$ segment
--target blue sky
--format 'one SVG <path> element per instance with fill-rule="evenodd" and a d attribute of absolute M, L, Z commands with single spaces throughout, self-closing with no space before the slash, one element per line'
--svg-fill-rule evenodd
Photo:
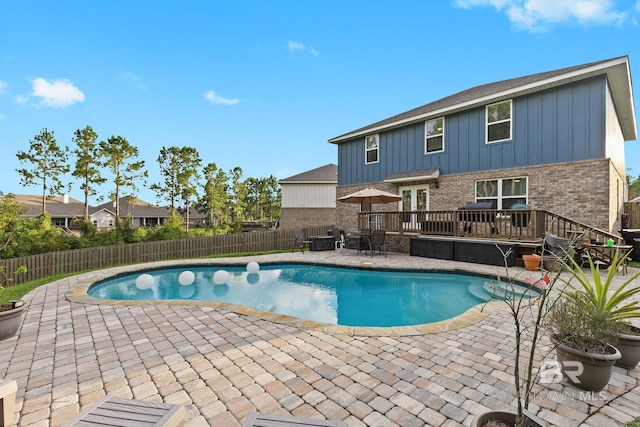
<path fill-rule="evenodd" d="M 280 179 L 337 161 L 337 149 L 328 139 L 476 85 L 625 55 L 629 56 L 633 81 L 640 81 L 640 0 L 425 0 L 363 1 L 359 0 L 163 1 L 23 1 L 0 4 L 0 143 L 4 150 L 0 172 L 0 192 L 39 194 L 42 188 L 20 186 L 16 151 L 29 149 L 29 141 L 45 127 L 54 132 L 59 144 L 72 146 L 73 132 L 90 124 L 102 140 L 119 134 L 139 149 L 152 183 L 160 182 L 156 160 L 162 146 L 195 147 L 205 163 L 214 162 L 225 171 L 240 166 L 245 178 L 273 176 Z M 627 168 L 634 177 L 640 175 L 640 142 L 625 143 Z M 141 187 L 137 197 L 155 203 L 155 193 Z M 74 182 L 70 196 L 82 200 L 79 183 Z M 105 198 L 114 186 L 110 183 L 99 189 Z M 636 110 L 640 106 L 636 87 Z"/>

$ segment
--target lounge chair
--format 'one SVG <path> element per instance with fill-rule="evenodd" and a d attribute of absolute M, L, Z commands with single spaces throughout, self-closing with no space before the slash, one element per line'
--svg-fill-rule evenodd
<path fill-rule="evenodd" d="M 242 427 L 347 427 L 347 422 L 345 421 L 319 420 L 307 418 L 267 414 L 252 411 L 242 425 Z"/>

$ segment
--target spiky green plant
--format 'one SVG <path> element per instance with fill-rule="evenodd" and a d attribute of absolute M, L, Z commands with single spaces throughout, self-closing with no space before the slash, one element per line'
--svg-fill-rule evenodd
<path fill-rule="evenodd" d="M 569 278 L 561 278 L 569 287 L 566 292 L 578 294 L 591 308 L 590 312 L 599 317 L 605 317 L 616 322 L 625 322 L 632 318 L 640 317 L 640 307 L 633 297 L 640 292 L 640 286 L 632 286 L 633 282 L 640 276 L 640 271 L 633 274 L 620 284 L 618 288 L 612 291 L 613 282 L 616 274 L 623 266 L 628 256 L 630 251 L 622 251 L 616 250 L 605 277 L 601 277 L 599 265 L 594 262 L 591 256 L 587 253 L 587 258 L 589 265 L 589 273 L 585 272 L 577 260 L 571 257 L 564 261 L 564 269 L 571 274 Z"/>

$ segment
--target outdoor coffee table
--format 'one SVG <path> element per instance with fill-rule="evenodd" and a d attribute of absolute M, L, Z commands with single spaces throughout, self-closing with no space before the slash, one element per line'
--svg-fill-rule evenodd
<path fill-rule="evenodd" d="M 185 410 L 184 405 L 169 404 L 138 400 L 113 397 L 103 397 L 87 407 L 76 416 L 65 423 L 62 427 L 73 427 L 102 425 L 119 426 L 128 426 L 149 427 L 156 426 L 175 427 L 182 426 L 184 422 Z"/>
<path fill-rule="evenodd" d="M 310 239 L 311 243 L 310 244 L 310 248 L 312 251 L 316 251 L 335 250 L 335 240 L 334 236 L 312 236 Z"/>

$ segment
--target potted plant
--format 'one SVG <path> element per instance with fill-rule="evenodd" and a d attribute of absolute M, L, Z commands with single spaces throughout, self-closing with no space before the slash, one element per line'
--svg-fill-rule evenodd
<path fill-rule="evenodd" d="M 640 361 L 640 328 L 637 327 L 629 323 L 625 322 L 622 326 L 620 331 L 618 332 L 617 339 L 614 344 L 621 354 L 621 358 L 615 362 L 615 366 L 631 369 L 635 368 Z"/>
<path fill-rule="evenodd" d="M 631 285 L 640 276 L 640 272 L 635 273 L 622 282 L 616 289 L 613 288 L 615 275 L 626 259 L 627 254 L 616 251 L 609 267 L 607 274 L 603 277 L 598 266 L 588 254 L 586 258 L 589 264 L 587 273 L 573 257 L 567 257 L 562 265 L 568 276 L 560 279 L 568 286 L 563 290 L 561 303 L 555 306 L 548 319 L 548 326 L 557 345 L 556 349 L 563 373 L 570 384 L 582 389 L 597 391 L 603 389 L 609 381 L 614 363 L 621 358 L 620 350 L 613 346 L 630 318 L 640 317 L 640 307 L 633 297 L 640 292 L 640 288 Z M 566 366 L 566 362 L 581 363 L 582 372 L 578 375 Z"/>
<path fill-rule="evenodd" d="M 541 256 L 537 254 L 524 254 L 526 255 L 522 255 L 522 257 L 524 264 L 526 270 L 530 271 L 534 271 L 538 270 L 542 260 Z"/>
<path fill-rule="evenodd" d="M 538 427 L 547 426 L 546 422 L 528 411 L 530 401 L 536 394 L 535 386 L 538 382 L 539 367 L 535 363 L 537 352 L 542 350 L 541 340 L 544 335 L 544 320 L 556 302 L 557 293 L 552 290 L 558 279 L 559 273 L 551 277 L 548 272 L 541 272 L 540 279 L 519 279 L 511 274 L 506 260 L 511 250 L 504 252 L 498 247 L 504 256 L 506 274 L 502 277 L 496 277 L 493 289 L 493 299 L 501 300 L 505 303 L 514 322 L 515 347 L 513 375 L 516 407 L 513 411 L 489 411 L 477 415 L 471 423 L 471 427 L 495 426 Z M 522 282 L 527 282 L 528 286 L 523 288 Z M 529 340 L 525 346 L 525 339 Z"/>
<path fill-rule="evenodd" d="M 615 336 L 619 326 L 608 317 L 593 309 L 579 292 L 567 292 L 551 312 L 548 318 L 549 328 L 552 333 L 551 337 L 556 349 L 557 358 L 564 378 L 572 385 L 583 390 L 594 391 L 602 390 L 609 382 L 614 364 L 621 356 L 620 351 L 609 343 Z"/>
<path fill-rule="evenodd" d="M 21 324 L 21 319 L 24 308 L 24 302 L 21 300 L 11 300 L 6 295 L 6 289 L 3 285 L 7 285 L 13 281 L 16 275 L 25 273 L 27 270 L 25 266 L 20 266 L 16 271 L 11 274 L 6 273 L 4 266 L 0 266 L 0 276 L 2 279 L 2 283 L 0 286 L 0 340 L 2 340 L 14 336 Z"/>

